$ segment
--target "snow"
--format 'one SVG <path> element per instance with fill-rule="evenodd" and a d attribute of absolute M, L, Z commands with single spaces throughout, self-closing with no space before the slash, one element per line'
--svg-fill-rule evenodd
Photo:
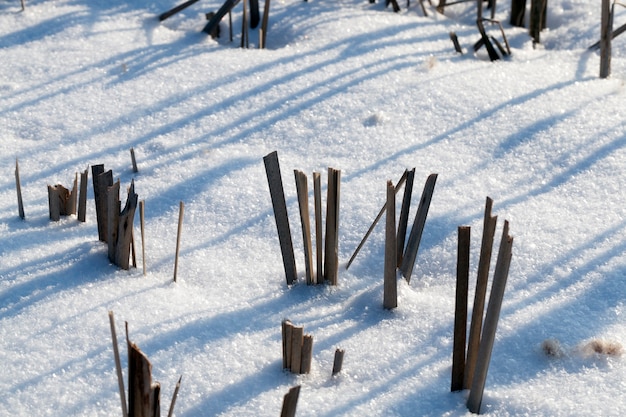
<path fill-rule="evenodd" d="M 513 56 L 492 64 L 483 52 L 467 53 L 478 39 L 474 3 L 448 6 L 443 16 L 426 2 L 427 17 L 416 2 L 396 14 L 379 3 L 351 0 L 329 2 L 289 0 L 272 2 L 266 50 L 257 49 L 258 31 L 250 31 L 250 49 L 240 50 L 241 4 L 233 12 L 234 41 L 229 43 L 226 19 L 218 41 L 201 34 L 205 13 L 219 8 L 219 0 L 202 0 L 160 24 L 156 17 L 178 3 L 173 1 L 131 2 L 116 0 L 27 0 L 23 13 L 17 0 L 0 1 L 0 164 L 4 170 L 0 180 L 0 416 L 121 415 L 121 409 L 107 312 L 114 311 L 125 373 L 124 322 L 128 323 L 130 339 L 152 360 L 154 380 L 161 382 L 162 413 L 166 414 L 178 377 L 182 379 L 175 416 L 238 416 L 279 415 L 284 394 L 294 385 L 301 385 L 298 416 L 465 416 L 467 392 L 450 393 L 458 225 L 472 226 L 470 307 L 472 303 L 486 196 L 492 197 L 498 221 L 494 258 L 505 218 L 514 237 L 513 256 L 481 408 L 483 414 L 499 416 L 626 415 L 626 362 L 618 347 L 625 343 L 626 206 L 622 189 L 626 177 L 625 39 L 614 39 L 611 78 L 599 79 L 599 53 L 585 50 L 600 38 L 600 4 L 582 0 L 549 0 L 547 27 L 535 49 L 525 29 L 509 27 L 509 2 L 498 2 L 496 13 L 510 41 Z M 90 172 L 87 223 L 79 223 L 74 215 L 52 223 L 48 217 L 47 184 L 71 185 L 75 174 L 100 163 L 126 188 L 132 182 L 146 206 L 146 277 L 138 250 L 138 268 L 124 271 L 108 263 L 106 246 L 98 240 Z M 382 309 L 384 227 L 379 224 L 349 269 L 344 266 L 385 201 L 386 180 L 398 181 L 405 168 L 416 167 L 411 220 L 428 174 L 439 173 L 412 280 L 398 280 L 398 309 Z M 324 185 L 328 166 L 341 170 L 338 286 L 306 286 L 300 221 L 292 171 L 321 172 Z M 287 288 L 262 156 L 276 150 L 279 155 L 299 275 L 298 284 Z M 312 373 L 296 376 L 282 370 L 280 323 L 286 317 L 314 337 Z M 172 280 L 180 201 L 185 207 L 177 283 Z M 18 218 L 14 174 L 16 157 L 19 161 L 26 220 Z M 344 370 L 331 377 L 334 349 L 345 349 Z M 586 345 L 596 339 L 617 347 L 611 354 L 591 352 Z M 447 34 L 455 30 L 466 53 L 457 55 Z M 558 340 L 560 356 L 545 355 L 544 341 Z M 616 6 L 615 28 L 626 22 L 626 8 Z M 132 173 L 129 148 L 135 149 L 140 172 Z M 141 236 L 137 215 L 134 236 Z"/>

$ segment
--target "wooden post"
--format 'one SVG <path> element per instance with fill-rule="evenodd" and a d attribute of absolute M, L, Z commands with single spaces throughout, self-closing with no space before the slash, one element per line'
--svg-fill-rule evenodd
<path fill-rule="evenodd" d="M 292 241 L 284 192 L 277 152 L 275 151 L 264 157 L 264 161 L 269 188 L 276 222 L 286 278 L 287 285 L 291 285 L 297 282 L 297 273 Z"/>
<path fill-rule="evenodd" d="M 341 371 L 344 355 L 344 350 L 340 349 L 336 349 L 334 359 L 333 366 L 332 375 L 336 375 L 337 374 Z"/>
<path fill-rule="evenodd" d="M 490 360 L 502 303 L 512 255 L 512 250 L 513 238 L 508 235 L 509 226 L 507 221 L 505 221 L 497 260 L 494 275 L 491 292 L 481 339 L 475 373 L 473 378 L 469 397 L 467 402 L 467 406 L 470 412 L 479 414 Z"/>
<path fill-rule="evenodd" d="M 454 329 L 453 350 L 452 375 L 451 380 L 451 391 L 459 391 L 463 389 L 465 362 L 465 355 L 467 323 L 468 291 L 470 256 L 470 227 L 462 226 L 458 228 L 457 272 L 455 315 Z"/>
<path fill-rule="evenodd" d="M 115 328 L 114 316 L 113 311 L 109 311 L 109 318 L 112 337 L 114 356 L 115 363 L 121 402 L 122 412 L 123 417 L 128 417 L 128 413 L 126 399 L 125 391 L 122 372 L 117 338 Z"/>
<path fill-rule="evenodd" d="M 524 27 L 525 12 L 526 6 L 526 0 L 511 0 L 511 9 L 510 24 L 513 26 Z"/>
<path fill-rule="evenodd" d="M 353 254 L 347 264 L 346 269 L 348 269 L 354 260 L 376 225 L 382 216 L 385 212 L 387 206 L 386 202 L 380 210 L 372 224 L 370 226 L 368 230 L 355 250 Z M 405 182 L 407 178 L 409 170 L 405 170 L 399 181 L 397 182 L 395 188 L 397 192 L 400 188 Z"/>
<path fill-rule="evenodd" d="M 311 367 L 312 358 L 313 342 L 313 337 L 310 335 L 304 335 L 303 338 L 301 358 L 300 374 L 306 374 L 310 373 Z"/>
<path fill-rule="evenodd" d="M 184 211 L 184 205 L 183 201 L 180 201 L 179 208 L 179 214 L 176 245 L 175 259 L 174 276 L 173 278 L 174 282 L 177 282 L 178 260 L 179 258 L 180 244 Z"/>
<path fill-rule="evenodd" d="M 316 283 L 321 285 L 324 281 L 323 266 L 323 247 L 322 216 L 321 181 L 321 176 L 319 172 L 314 172 L 313 175 L 314 188 L 315 224 L 316 248 Z"/>
<path fill-rule="evenodd" d="M 430 204 L 431 202 L 437 177 L 437 174 L 432 174 L 427 178 L 416 215 L 405 251 L 401 268 L 404 277 L 409 283 L 411 277 L 423 231 Z"/>
<path fill-rule="evenodd" d="M 134 173 L 138 173 L 138 169 L 135 156 L 134 148 L 131 147 L 130 150 L 131 159 L 132 165 L 132 169 Z"/>
<path fill-rule="evenodd" d="M 22 195 L 21 190 L 21 186 L 19 174 L 19 165 L 17 157 L 16 159 L 15 172 L 16 188 L 17 192 L 18 212 L 19 216 L 21 219 L 25 219 L 25 216 Z"/>
<path fill-rule="evenodd" d="M 107 195 L 107 232 L 108 256 L 111 263 L 116 264 L 116 255 L 115 257 L 116 246 L 119 229 L 120 202 L 119 195 L 120 183 L 119 179 L 113 185 L 107 188 L 106 197 Z"/>
<path fill-rule="evenodd" d="M 88 168 L 85 171 L 81 173 L 79 197 L 78 200 L 78 213 L 77 217 L 80 222 L 86 222 L 87 193 L 88 177 Z"/>
<path fill-rule="evenodd" d="M 117 218 L 118 228 L 115 245 L 115 264 L 123 269 L 128 270 L 130 266 L 129 261 L 131 246 L 134 250 L 133 238 L 133 233 L 134 215 L 136 210 L 138 197 L 134 190 L 134 181 L 132 181 L 129 189 L 126 203 L 124 208 Z M 133 261 L 133 266 L 136 266 L 136 262 Z M 135 259 L 134 252 L 133 249 L 133 260 Z"/>
<path fill-rule="evenodd" d="M 307 178 L 306 174 L 298 170 L 294 170 L 295 179 L 297 192 L 302 230 L 303 244 L 304 248 L 306 283 L 310 285 L 315 283 L 313 264 L 313 260 L 311 234 L 309 207 L 308 192 Z"/>
<path fill-rule="evenodd" d="M 281 412 L 281 417 L 295 417 L 296 408 L 300 390 L 300 386 L 299 385 L 290 389 L 288 393 L 284 397 L 283 404 Z"/>
<path fill-rule="evenodd" d="M 415 172 L 415 167 L 411 171 L 406 171 L 406 182 L 398 225 L 397 238 L 397 248 L 396 252 L 397 260 L 396 266 L 400 267 L 402 263 L 408 220 L 413 187 Z"/>
<path fill-rule="evenodd" d="M 143 275 L 146 276 L 146 269 L 145 246 L 145 201 L 141 200 L 139 203 L 140 221 L 141 233 L 142 255 Z"/>
<path fill-rule="evenodd" d="M 613 18 L 610 5 L 610 0 L 602 0 L 601 8 L 601 25 L 600 54 L 600 78 L 608 78 L 611 71 L 610 64 L 611 66 L 611 50 L 612 28 L 612 22 Z"/>
<path fill-rule="evenodd" d="M 395 195 L 396 191 L 391 180 L 387 182 L 386 219 L 385 248 L 384 271 L 384 284 L 383 307 L 386 309 L 392 309 L 397 307 L 397 280 L 396 275 L 397 255 L 396 257 L 397 243 L 395 213 Z"/>
<path fill-rule="evenodd" d="M 341 171 L 333 168 L 328 168 L 328 178 L 327 201 L 326 222 L 325 245 L 324 268 L 324 273 L 325 281 L 327 281 L 332 285 L 337 285 L 338 271 L 338 241 L 339 219 L 340 195 L 340 179 Z"/>
<path fill-rule="evenodd" d="M 464 374 L 464 388 L 469 389 L 473 378 L 481 335 L 484 309 L 493 244 L 497 220 L 497 216 L 491 216 L 493 204 L 493 200 L 487 196 L 485 207 L 482 238 L 479 261 L 474 299 L 470 329 L 466 362 L 466 368 Z"/>

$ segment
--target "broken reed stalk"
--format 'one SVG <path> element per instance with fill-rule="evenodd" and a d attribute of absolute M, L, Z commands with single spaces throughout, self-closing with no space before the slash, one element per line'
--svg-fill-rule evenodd
<path fill-rule="evenodd" d="M 152 366 L 146 355 L 141 351 L 137 345 L 127 340 L 128 351 L 129 381 L 129 415 L 133 417 L 151 417 L 160 415 L 160 384 L 157 382 L 152 382 L 151 370 Z"/>
<path fill-rule="evenodd" d="M 241 44 L 241 48 L 248 48 L 248 27 L 247 20 L 248 22 L 247 15 L 247 0 L 243 0 L 243 4 L 242 25 Z"/>
<path fill-rule="evenodd" d="M 332 371 L 332 375 L 335 375 L 341 372 L 343 362 L 344 354 L 344 350 L 340 349 L 336 349 L 334 357 L 333 367 Z"/>
<path fill-rule="evenodd" d="M 292 372 L 297 374 L 301 373 L 302 351 L 303 340 L 304 334 L 304 330 L 302 326 L 293 326 L 292 330 L 291 349 L 291 363 L 290 368 Z"/>
<path fill-rule="evenodd" d="M 409 171 L 406 171 L 406 184 L 404 188 L 404 193 L 402 202 L 397 234 L 397 252 L 396 250 L 397 261 L 396 266 L 400 267 L 402 262 L 406 237 L 407 226 L 413 187 L 415 172 L 415 167 Z"/>
<path fill-rule="evenodd" d="M 173 415 L 174 408 L 177 397 L 180 387 L 182 379 L 182 375 L 181 375 L 178 380 L 172 397 L 168 414 L 168 417 L 172 417 Z"/>
<path fill-rule="evenodd" d="M 175 259 L 175 263 L 173 281 L 177 282 L 178 261 L 179 257 L 180 245 L 181 236 L 184 211 L 184 205 L 183 201 L 180 201 L 179 208 L 179 214 L 176 245 Z"/>
<path fill-rule="evenodd" d="M 131 181 L 125 206 L 117 217 L 117 234 L 115 244 L 115 264 L 124 269 L 128 270 L 130 266 L 129 263 L 129 257 L 132 256 L 132 265 L 136 268 L 136 259 L 133 228 L 134 220 L 134 214 L 136 210 L 138 200 L 138 196 L 134 190 L 134 181 Z"/>
<path fill-rule="evenodd" d="M 108 256 L 110 261 L 115 264 L 116 262 L 115 251 L 118 234 L 118 230 L 120 210 L 119 189 L 120 191 L 120 182 L 118 179 L 112 186 L 108 187 L 106 192 L 107 200 L 107 232 Z"/>
<path fill-rule="evenodd" d="M 601 24 L 600 53 L 600 78 L 608 78 L 610 74 L 611 56 L 612 23 L 613 17 L 611 11 L 610 0 L 602 0 L 601 9 Z"/>
<path fill-rule="evenodd" d="M 297 193 L 302 230 L 305 260 L 305 267 L 306 281 L 307 285 L 315 284 L 316 281 L 314 277 L 311 232 L 309 208 L 308 192 L 307 177 L 305 173 L 298 170 L 294 170 Z"/>
<path fill-rule="evenodd" d="M 526 0 L 511 0 L 511 9 L 510 24 L 513 26 L 524 27 L 525 12 L 526 6 Z"/>
<path fill-rule="evenodd" d="M 295 417 L 295 416 L 300 389 L 299 385 L 290 389 L 288 393 L 284 397 L 283 404 L 281 412 L 281 417 Z"/>
<path fill-rule="evenodd" d="M 321 176 L 319 172 L 313 172 L 314 194 L 314 202 L 315 224 L 316 250 L 316 280 L 317 284 L 322 284 L 324 281 L 323 266 L 323 260 L 322 217 L 321 180 Z"/>
<path fill-rule="evenodd" d="M 134 173 L 138 173 L 138 169 L 135 156 L 134 148 L 131 147 L 130 150 L 131 159 L 132 165 L 132 169 Z"/>
<path fill-rule="evenodd" d="M 107 216 L 107 187 L 113 186 L 113 175 L 111 170 L 104 172 L 104 165 L 101 164 L 92 166 L 92 179 L 94 191 L 94 197 L 96 209 L 96 214 L 98 229 L 99 241 L 107 242 L 108 221 Z"/>
<path fill-rule="evenodd" d="M 18 214 L 21 219 L 25 219 L 25 216 L 23 202 L 21 189 L 21 185 L 19 173 L 19 165 L 18 160 L 16 157 L 15 172 L 16 188 L 17 194 L 18 210 Z"/>
<path fill-rule="evenodd" d="M 351 257 L 347 264 L 346 269 L 348 269 L 354 260 L 364 244 L 370 235 L 380 219 L 385 212 L 387 205 L 385 203 L 377 215 L 375 219 L 364 236 Z M 405 170 L 403 174 L 395 186 L 396 191 L 400 189 L 400 188 L 405 182 L 407 180 L 408 170 Z"/>
<path fill-rule="evenodd" d="M 458 227 L 457 274 L 454 329 L 453 350 L 452 372 L 451 383 L 451 391 L 459 391 L 463 389 L 464 374 L 465 366 L 465 357 L 467 318 L 469 274 L 470 258 L 470 227 L 464 226 Z"/>
<path fill-rule="evenodd" d="M 304 334 L 304 328 L 301 326 L 294 326 L 289 320 L 285 319 L 281 325 L 282 339 L 283 369 L 289 369 L 292 373 L 300 374 L 309 373 L 311 368 L 313 344 L 313 336 Z"/>
<path fill-rule="evenodd" d="M 86 220 L 87 193 L 88 179 L 88 168 L 85 171 L 81 173 L 80 180 L 80 188 L 78 202 L 78 212 L 77 217 L 80 222 L 85 222 Z"/>
<path fill-rule="evenodd" d="M 333 168 L 328 167 L 328 174 L 327 204 L 326 219 L 325 245 L 324 264 L 324 279 L 332 285 L 337 285 L 338 273 L 338 240 L 339 218 L 340 196 L 340 183 L 341 171 Z"/>
<path fill-rule="evenodd" d="M 547 0 L 531 0 L 530 13 L 529 33 L 534 43 L 540 43 L 540 34 L 541 30 L 545 28 L 545 17 L 547 6 Z"/>
<path fill-rule="evenodd" d="M 397 244 L 395 211 L 395 197 L 396 191 L 391 180 L 387 182 L 386 219 L 385 248 L 384 269 L 384 283 L 383 306 L 386 309 L 392 309 L 397 307 L 397 282 L 396 273 L 397 255 L 396 257 Z"/>
<path fill-rule="evenodd" d="M 114 315 L 112 310 L 108 312 L 109 317 L 112 339 L 115 363 L 117 376 L 123 417 L 128 417 L 128 413 L 122 371 L 117 338 L 115 328 Z"/>
<path fill-rule="evenodd" d="M 402 264 L 400 268 L 405 279 L 409 282 L 411 277 L 419 247 L 427 216 L 438 174 L 431 174 L 427 179 L 422 194 L 416 215 L 406 247 Z"/>
<path fill-rule="evenodd" d="M 494 275 L 490 296 L 484 323 L 475 372 L 473 379 L 467 404 L 469 411 L 476 414 L 480 413 L 480 409 L 487 375 L 503 299 L 507 279 L 512 255 L 512 250 L 513 238 L 508 234 L 509 228 L 508 221 L 505 220 Z"/>
<path fill-rule="evenodd" d="M 49 217 L 51 221 L 60 221 L 60 202 L 61 196 L 59 186 L 52 186 L 48 185 L 48 190 L 49 212 Z"/>
<path fill-rule="evenodd" d="M 163 21 L 175 14 L 181 11 L 197 2 L 199 0 L 189 0 L 163 13 L 159 16 L 159 21 Z"/>
<path fill-rule="evenodd" d="M 292 241 L 284 192 L 277 152 L 275 151 L 263 157 L 269 187 L 278 234 L 285 273 L 287 285 L 293 285 L 297 280 L 297 273 Z"/>
<path fill-rule="evenodd" d="M 141 229 L 141 235 L 142 253 L 142 257 L 143 275 L 146 276 L 146 269 L 145 246 L 145 201 L 141 200 L 139 203 L 140 225 Z"/>
<path fill-rule="evenodd" d="M 497 216 L 492 216 L 493 200 L 487 196 L 485 206 L 482 239 L 480 253 L 476 284 L 467 350 L 466 364 L 463 387 L 468 390 L 472 382 L 481 335 L 484 308 L 487 289 L 489 272 L 493 247 L 494 238 L 497 222 Z"/>
<path fill-rule="evenodd" d="M 265 49 L 266 47 L 266 43 L 268 24 L 270 5 L 270 0 L 265 0 L 264 11 L 262 19 L 260 34 L 261 34 L 261 40 L 260 45 L 261 49 Z"/>

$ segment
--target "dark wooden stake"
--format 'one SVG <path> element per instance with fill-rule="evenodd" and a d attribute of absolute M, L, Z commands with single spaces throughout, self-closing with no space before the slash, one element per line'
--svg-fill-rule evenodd
<path fill-rule="evenodd" d="M 462 47 L 461 46 L 459 42 L 457 34 L 454 32 L 452 31 L 448 33 L 450 38 L 453 43 L 454 48 L 456 52 L 462 55 L 463 53 Z"/>
<path fill-rule="evenodd" d="M 467 406 L 470 412 L 479 414 L 487 375 L 501 309 L 512 253 L 513 237 L 508 235 L 509 225 L 505 220 L 502 237 L 495 269 L 491 292 L 481 339 L 475 373 L 473 378 L 469 397 L 467 402 Z"/>
<path fill-rule="evenodd" d="M 180 248 L 180 243 L 182 231 L 182 227 L 184 212 L 184 202 L 180 201 L 179 208 L 179 214 L 176 245 L 175 259 L 174 276 L 173 278 L 174 282 L 177 282 L 178 263 Z"/>
<path fill-rule="evenodd" d="M 130 152 L 132 165 L 132 169 L 134 173 L 138 173 L 138 169 L 135 156 L 134 148 L 130 148 Z"/>
<path fill-rule="evenodd" d="M 287 285 L 291 285 L 297 282 L 297 273 L 292 241 L 284 192 L 277 152 L 275 151 L 264 157 L 264 161 L 269 188 L 276 222 L 286 278 Z"/>
<path fill-rule="evenodd" d="M 328 168 L 327 210 L 326 215 L 325 249 L 324 262 L 324 279 L 332 285 L 337 285 L 338 273 L 338 242 L 339 220 L 340 194 L 340 181 L 341 171 L 333 168 Z"/>
<path fill-rule="evenodd" d="M 80 222 L 86 222 L 87 193 L 88 181 L 88 169 L 81 173 L 80 180 L 80 188 L 78 202 L 78 212 L 77 217 Z"/>
<path fill-rule="evenodd" d="M 383 306 L 386 309 L 392 309 L 397 307 L 397 280 L 396 275 L 397 255 L 396 257 L 397 244 L 395 212 L 395 195 L 396 191 L 391 180 L 387 182 L 386 219 L 385 248 L 384 271 L 384 283 Z"/>
<path fill-rule="evenodd" d="M 464 388 L 469 389 L 473 378 L 481 335 L 484 308 L 488 283 L 488 279 L 494 239 L 495 231 L 497 223 L 497 216 L 492 216 L 493 200 L 487 196 L 485 207 L 482 239 L 480 253 L 476 284 L 470 329 L 466 362 L 466 368 L 464 374 Z"/>
<path fill-rule="evenodd" d="M 114 316 L 113 311 L 109 311 L 108 315 L 109 315 L 110 326 L 112 337 L 113 349 L 114 353 L 114 357 L 118 382 L 123 417 L 128 417 L 128 413 L 126 399 L 122 370 L 115 327 Z"/>
<path fill-rule="evenodd" d="M 314 275 L 311 233 L 309 208 L 308 191 L 307 178 L 306 174 L 298 170 L 294 170 L 295 179 L 300 212 L 305 260 L 305 267 L 306 281 L 307 285 L 315 284 L 315 279 Z"/>
<path fill-rule="evenodd" d="M 469 272 L 470 260 L 470 227 L 458 227 L 457 273 L 455 312 L 452 371 L 451 386 L 451 391 L 459 391 L 463 389 L 464 374 L 465 366 L 465 356 L 467 321 L 468 293 Z"/>
<path fill-rule="evenodd" d="M 335 375 L 341 372 L 343 362 L 344 354 L 344 350 L 340 349 L 336 349 L 334 357 L 333 367 L 332 371 L 332 375 Z"/>
<path fill-rule="evenodd" d="M 248 30 L 247 19 L 247 0 L 243 0 L 243 5 L 242 23 L 241 44 L 241 48 L 248 48 Z"/>
<path fill-rule="evenodd" d="M 25 219 L 25 216 L 22 196 L 20 179 L 19 172 L 19 165 L 17 157 L 16 159 L 15 172 L 16 188 L 17 192 L 18 212 L 19 216 L 21 219 Z"/>
<path fill-rule="evenodd" d="M 323 235 L 322 228 L 323 230 L 322 211 L 321 184 L 321 176 L 319 172 L 313 172 L 314 194 L 315 227 L 316 247 L 316 283 L 321 285 L 324 281 L 323 266 Z"/>
<path fill-rule="evenodd" d="M 283 404 L 281 412 L 281 417 L 295 417 L 296 410 L 300 389 L 299 385 L 290 389 L 288 393 L 284 397 Z"/>
<path fill-rule="evenodd" d="M 432 198 L 437 177 L 437 174 L 432 174 L 427 178 L 412 228 L 407 244 L 401 267 L 401 270 L 405 279 L 409 282 L 412 274 L 424 227 Z"/>

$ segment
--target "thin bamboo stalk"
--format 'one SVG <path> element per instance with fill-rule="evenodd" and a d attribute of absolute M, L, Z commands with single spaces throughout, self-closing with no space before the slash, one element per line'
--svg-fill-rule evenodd
<path fill-rule="evenodd" d="M 173 278 L 174 282 L 177 282 L 178 262 L 179 259 L 180 245 L 182 231 L 182 227 L 184 212 L 184 202 L 180 200 L 179 209 L 179 214 L 178 225 L 176 245 L 175 259 L 174 276 Z"/>

